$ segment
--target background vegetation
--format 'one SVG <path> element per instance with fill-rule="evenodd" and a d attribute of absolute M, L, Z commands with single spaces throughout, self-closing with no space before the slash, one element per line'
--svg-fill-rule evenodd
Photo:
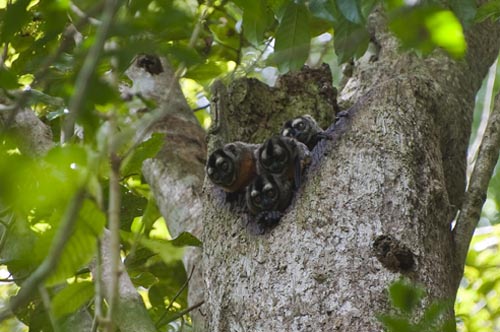
<path fill-rule="evenodd" d="M 184 246 L 201 246 L 201 241 L 186 233 L 173 240 L 141 175 L 141 162 L 158 153 L 164 138 L 156 135 L 144 142 L 134 134 L 144 123 L 141 108 L 154 109 L 154 104 L 139 95 L 125 96 L 120 94 L 122 84 L 131 84 L 124 72 L 138 53 L 155 54 L 166 57 L 175 69 L 186 97 L 202 126 L 209 127 L 210 84 L 216 79 L 227 81 L 243 76 L 252 76 L 273 84 L 277 76 L 305 65 L 317 66 L 324 62 L 331 66 L 335 86 L 342 83 L 342 69 L 347 70 L 349 62 L 363 56 L 370 46 L 369 54 L 376 54 L 376 44 L 371 44 L 366 24 L 370 11 L 381 8 L 387 9 L 389 28 L 399 37 L 403 49 L 425 56 L 431 53 L 444 51 L 459 61 L 466 51 L 464 30 L 479 21 L 500 18 L 500 1 L 491 1 L 480 7 L 472 0 L 434 1 L 321 0 L 301 1 L 279 0 L 242 0 L 86 1 L 0 0 L 0 111 L 3 115 L 0 135 L 0 210 L 1 318 L 0 331 L 56 331 L 66 319 L 83 308 L 96 317 L 97 327 L 107 308 L 100 309 L 102 296 L 90 273 L 89 266 L 98 252 L 98 245 L 105 226 L 109 225 L 110 181 L 114 175 L 112 159 L 119 159 L 118 179 L 121 202 L 119 211 L 121 254 L 128 274 L 143 298 L 151 317 L 160 331 L 190 331 L 185 285 L 190 273 L 184 271 L 181 259 Z M 479 230 L 471 246 L 463 281 L 456 304 L 459 331 L 490 331 L 500 329 L 499 269 L 500 175 L 497 168 L 491 182 Z M 52 130 L 54 146 L 46 154 L 34 155 L 11 128 L 13 115 L 28 107 Z M 478 94 L 470 155 L 471 164 L 494 96 L 499 89 L 498 71 L 495 66 Z M 6 306 L 26 280 L 35 274 L 54 252 L 54 245 L 61 236 L 66 237 L 65 249 L 57 252 L 57 263 L 24 304 L 18 306 L 12 318 Z M 64 225 L 76 203 L 77 209 L 73 232 L 63 233 Z M 76 136 L 72 134 L 76 122 Z"/>

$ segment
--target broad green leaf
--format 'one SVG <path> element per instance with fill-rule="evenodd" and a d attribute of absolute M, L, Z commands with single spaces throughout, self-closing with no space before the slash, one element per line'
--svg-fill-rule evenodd
<path fill-rule="evenodd" d="M 76 311 L 92 299 L 94 295 L 94 284 L 89 281 L 82 281 L 68 285 L 60 291 L 53 297 L 52 302 L 52 306 L 54 314 L 58 320 L 61 318 Z"/>
<path fill-rule="evenodd" d="M 500 0 L 493 0 L 495 1 L 490 1 L 484 4 L 477 10 L 475 20 L 477 22 L 481 22 L 489 18 L 493 19 L 494 20 L 498 20 L 500 17 Z"/>
<path fill-rule="evenodd" d="M 289 1 L 290 0 L 266 0 L 268 1 L 266 2 L 280 22 L 281 20 L 283 15 L 286 8 L 286 6 Z M 245 1 L 249 1 L 247 0 L 242 0 Z"/>
<path fill-rule="evenodd" d="M 363 19 L 361 15 L 360 6 L 359 0 L 338 0 L 337 3 L 338 7 L 340 11 L 347 20 L 351 22 L 356 24 L 360 24 L 363 23 Z"/>
<path fill-rule="evenodd" d="M 344 19 L 338 21 L 338 23 L 334 25 L 334 43 L 335 51 L 338 56 L 338 63 L 344 63 L 354 58 L 359 58 L 365 53 L 369 43 L 370 37 L 364 25 L 356 25 Z"/>
<path fill-rule="evenodd" d="M 401 41 L 403 46 L 407 48 L 415 48 L 421 51 L 424 55 L 429 53 L 436 47 L 442 48 L 454 57 L 459 58 L 464 55 L 466 48 L 466 44 L 461 25 L 459 21 L 451 11 L 432 6 L 420 6 L 418 7 L 406 8 L 393 12 L 390 24 L 391 29 Z"/>
<path fill-rule="evenodd" d="M 188 232 L 182 232 L 179 236 L 171 241 L 171 243 L 175 246 L 179 247 L 188 246 L 193 246 L 200 247 L 202 246 L 202 242 L 196 237 L 190 233 Z"/>
<path fill-rule="evenodd" d="M 102 211 L 96 205 L 93 201 L 85 200 L 81 209 L 79 215 L 74 231 L 66 245 L 56 268 L 46 282 L 47 285 L 55 285 L 74 275 L 75 272 L 89 262 L 93 257 L 97 247 L 97 240 L 104 228 L 106 219 Z"/>
<path fill-rule="evenodd" d="M 376 318 L 384 325 L 386 331 L 389 332 L 418 332 L 413 329 L 411 324 L 409 320 L 407 318 L 399 317 L 388 315 L 381 315 Z"/>
<path fill-rule="evenodd" d="M 462 24 L 466 27 L 469 27 L 476 15 L 477 8 L 475 0 L 450 0 L 450 5 L 452 9 Z"/>
<path fill-rule="evenodd" d="M 461 24 L 453 13 L 453 12 L 446 10 L 439 11 L 432 14 L 427 17 L 425 23 L 429 31 L 430 31 L 431 39 L 437 46 L 441 47 L 451 55 L 456 58 L 461 58 L 465 54 L 466 48 L 466 43 Z"/>
<path fill-rule="evenodd" d="M 125 231 L 130 231 L 135 218 L 141 216 L 145 213 L 146 207 L 148 204 L 148 200 L 142 196 L 138 195 L 132 190 L 125 186 L 121 186 L 121 204 L 120 213 L 121 219 L 120 224 L 120 228 Z"/>
<path fill-rule="evenodd" d="M 7 6 L 6 11 L 4 15 L 4 19 L 1 23 L 0 44 L 3 44 L 4 42 L 8 42 L 12 39 L 15 34 L 20 32 L 22 27 L 28 22 L 30 14 L 27 10 L 27 6 L 30 4 L 30 0 L 18 0 Z"/>
<path fill-rule="evenodd" d="M 165 264 L 169 264 L 177 260 L 182 260 L 184 249 L 179 247 L 174 246 L 172 242 L 170 241 L 155 239 L 151 239 L 141 238 L 140 242 L 144 247 L 148 249 L 154 253 L 159 255 Z"/>
<path fill-rule="evenodd" d="M 144 225 L 144 230 L 145 234 L 149 234 L 149 233 L 153 227 L 154 222 L 159 218 L 161 217 L 161 214 L 157 206 L 156 201 L 152 196 L 148 201 L 145 212 L 142 218 L 142 221 Z"/>
<path fill-rule="evenodd" d="M 313 0 L 308 3 L 310 12 L 313 16 L 327 21 L 333 23 L 337 21 L 339 16 L 341 15 L 336 5 L 335 0 Z"/>
<path fill-rule="evenodd" d="M 400 310 L 405 313 L 410 313 L 417 307 L 421 300 L 425 292 L 420 288 L 414 286 L 403 280 L 399 280 L 391 284 L 389 288 L 389 294 L 392 305 L 396 308 Z"/>
<path fill-rule="evenodd" d="M 272 16 L 271 12 L 267 8 L 265 0 L 254 0 L 252 1 L 246 1 L 245 3 L 243 15 L 243 32 L 248 41 L 253 45 L 257 45 L 261 43 L 264 37 L 264 33 L 269 25 L 272 21 Z"/>
<path fill-rule="evenodd" d="M 129 176 L 133 174 L 141 174 L 141 169 L 143 161 L 149 158 L 153 158 L 159 152 L 162 147 L 165 140 L 165 135 L 161 134 L 155 133 L 147 140 L 138 145 L 134 150 L 130 157 L 126 159 L 122 166 L 121 173 L 125 176 Z"/>
<path fill-rule="evenodd" d="M 228 67 L 227 63 L 219 61 L 215 62 L 209 60 L 207 63 L 195 66 L 194 66 L 186 73 L 185 77 L 188 78 L 199 81 L 210 81 L 227 71 Z"/>
<path fill-rule="evenodd" d="M 5 89 L 16 89 L 20 86 L 17 80 L 15 73 L 8 69 L 3 67 L 0 67 L 0 88 Z"/>
<path fill-rule="evenodd" d="M 275 52 L 271 60 L 278 65 L 279 70 L 283 73 L 292 70 L 298 70 L 303 66 L 309 54 L 310 45 L 309 14 L 306 6 L 302 4 L 297 4 L 291 1 L 287 7 L 276 33 Z"/>

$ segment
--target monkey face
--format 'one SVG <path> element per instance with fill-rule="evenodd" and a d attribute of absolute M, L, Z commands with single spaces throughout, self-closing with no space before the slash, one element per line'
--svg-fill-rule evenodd
<path fill-rule="evenodd" d="M 303 116 L 298 117 L 284 123 L 281 135 L 284 136 L 294 138 L 301 142 L 305 143 L 310 141 L 313 134 L 317 131 L 313 127 L 311 120 L 315 122 L 311 117 Z"/>
<path fill-rule="evenodd" d="M 279 211 L 283 205 L 287 205 L 288 202 L 281 204 L 283 198 L 281 189 L 276 181 L 272 176 L 266 175 L 260 175 L 251 183 L 247 189 L 246 199 L 248 208 L 251 213 L 254 214 L 265 211 Z"/>
<path fill-rule="evenodd" d="M 236 168 L 231 155 L 229 154 L 222 148 L 214 151 L 210 156 L 207 162 L 206 172 L 211 181 L 216 184 L 220 186 L 225 187 L 229 186 L 235 181 L 237 176 L 236 172 Z"/>
<path fill-rule="evenodd" d="M 296 153 L 292 152 L 295 146 L 285 139 L 279 136 L 275 136 L 267 140 L 261 147 L 258 152 L 258 156 L 259 162 L 265 171 L 275 174 L 280 174 L 284 172 L 289 168 Z"/>
<path fill-rule="evenodd" d="M 302 116 L 301 116 L 285 122 L 281 131 L 281 135 L 287 137 L 294 138 L 298 141 L 305 144 L 310 150 L 315 147 L 319 140 L 328 138 L 328 136 L 319 126 L 313 117 L 307 114 Z"/>
<path fill-rule="evenodd" d="M 206 170 L 208 176 L 212 182 L 221 187 L 227 192 L 238 192 L 243 190 L 254 177 L 256 173 L 256 165 L 254 155 L 257 146 L 241 142 L 233 142 L 226 145 L 222 148 L 214 151 L 208 159 Z"/>

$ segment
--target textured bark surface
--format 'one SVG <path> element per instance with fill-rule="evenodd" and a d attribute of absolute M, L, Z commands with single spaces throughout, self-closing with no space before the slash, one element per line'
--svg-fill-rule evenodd
<path fill-rule="evenodd" d="M 454 299 L 457 281 L 462 276 L 454 257 L 455 244 L 451 230 L 451 222 L 462 200 L 465 184 L 465 155 L 470 129 L 475 94 L 490 65 L 498 55 L 500 26 L 487 23 L 476 26 L 468 34 L 469 47 L 466 61 L 454 61 L 437 51 L 429 59 L 399 52 L 397 42 L 385 31 L 383 13 L 376 12 L 371 15 L 370 26 L 380 47 L 380 53 L 370 61 L 356 63 L 353 75 L 341 93 L 342 105 L 352 105 L 348 116 L 334 128 L 335 140 L 327 142 L 314 153 L 322 159 L 308 171 L 306 181 L 296 194 L 293 204 L 276 228 L 261 236 L 250 235 L 245 228 L 246 214 L 231 212 L 219 190 L 206 182 L 205 193 L 203 268 L 206 290 L 206 313 L 210 331 L 375 331 L 381 329 L 374 316 L 388 308 L 386 290 L 389 283 L 403 275 L 426 287 L 428 301 L 435 299 Z M 227 90 L 218 86 L 214 104 L 220 124 L 212 137 L 213 147 L 225 141 L 240 140 L 258 143 L 278 130 L 282 121 L 296 113 L 314 113 L 313 100 L 332 100 L 332 96 L 323 97 L 319 91 L 312 93 L 300 75 L 284 81 L 272 95 L 279 96 L 290 90 L 288 84 L 293 84 L 297 98 L 304 101 L 305 108 L 297 109 L 284 98 L 268 98 L 264 87 L 252 80 L 235 82 Z M 321 109 L 320 116 L 333 117 L 332 106 Z M 406 253 L 403 258 L 390 248 L 405 248 Z M 391 240 L 394 244 L 380 248 L 380 239 Z M 408 255 L 415 263 L 407 267 Z M 277 102 L 281 105 L 280 112 L 275 111 Z"/>
<path fill-rule="evenodd" d="M 131 67 L 127 70 L 127 74 L 133 82 L 133 86 L 121 92 L 126 95 L 138 93 L 155 101 L 160 116 L 147 131 L 151 133 L 165 133 L 165 143 L 158 155 L 153 159 L 146 160 L 143 165 L 143 174 L 153 193 L 160 211 L 165 219 L 172 237 L 176 237 L 182 232 L 187 231 L 201 239 L 202 233 L 202 212 L 201 193 L 204 176 L 204 167 L 206 155 L 205 133 L 199 124 L 183 95 L 179 84 L 172 69 L 168 63 L 153 56 L 139 56 Z M 190 305 L 198 304 L 204 300 L 201 263 L 201 248 L 188 248 L 184 257 L 184 263 L 187 271 L 194 269 L 189 288 L 188 301 Z M 191 312 L 192 317 L 199 331 L 205 331 L 200 309 Z"/>

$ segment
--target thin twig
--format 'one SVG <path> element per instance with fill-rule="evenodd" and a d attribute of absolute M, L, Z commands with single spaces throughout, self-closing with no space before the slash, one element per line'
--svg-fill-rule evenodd
<path fill-rule="evenodd" d="M 66 118 L 63 128 L 63 133 L 62 141 L 67 142 L 73 135 L 76 120 L 81 112 L 91 78 L 98 63 L 105 43 L 113 22 L 113 18 L 118 7 L 118 0 L 106 0 L 104 10 L 102 17 L 102 23 L 98 28 L 96 35 L 95 41 L 85 59 L 82 68 L 79 73 L 76 80 L 74 90 L 75 92 L 69 103 L 69 108 L 70 112 Z"/>
<path fill-rule="evenodd" d="M 171 321 L 175 320 L 181 317 L 198 308 L 202 305 L 204 304 L 204 300 L 196 304 L 179 312 L 172 316 Z M 167 323 L 163 323 L 158 327 L 160 327 L 166 324 Z"/>
<path fill-rule="evenodd" d="M 102 301 L 103 297 L 102 292 L 102 265 L 101 241 L 99 238 L 97 241 L 97 253 L 95 270 L 95 274 L 93 277 L 94 281 L 95 293 L 94 304 L 95 302 L 95 310 L 91 331 L 92 332 L 98 331 L 97 330 L 99 323 L 103 316 L 102 309 Z"/>
<path fill-rule="evenodd" d="M 190 273 L 190 274 L 185 282 L 178 291 L 170 302 L 168 307 L 165 310 L 165 311 L 161 317 L 160 317 L 155 325 L 158 329 L 163 324 L 163 320 L 168 313 L 168 312 L 175 302 L 180 295 L 188 285 L 190 280 L 191 280 L 195 268 L 194 264 L 193 266 Z"/>
<path fill-rule="evenodd" d="M 114 314 L 116 309 L 119 286 L 119 269 L 118 264 L 120 260 L 120 204 L 121 200 L 120 193 L 120 173 L 121 161 L 115 149 L 116 145 L 113 139 L 115 135 L 117 128 L 116 114 L 110 118 L 110 135 L 109 148 L 111 169 L 109 179 L 109 205 L 108 209 L 109 213 L 108 217 L 110 234 L 109 250 L 111 261 L 110 273 L 111 273 L 108 301 L 108 310 L 106 320 L 109 324 L 107 326 L 107 331 L 112 332 L 115 330 L 115 325 L 113 322 Z"/>
<path fill-rule="evenodd" d="M 480 217 L 482 207 L 486 198 L 487 188 L 499 156 L 500 138 L 500 94 L 497 94 L 494 107 L 491 113 L 488 121 L 475 165 L 471 175 L 468 187 L 455 227 L 453 231 L 455 247 L 455 258 L 459 271 L 463 271 L 465 260 L 471 240 Z M 461 277 L 461 274 L 456 282 L 458 283 Z"/>
<path fill-rule="evenodd" d="M 36 289 L 49 275 L 54 270 L 58 263 L 64 248 L 72 233 L 77 217 L 85 196 L 85 190 L 80 188 L 71 201 L 66 211 L 60 226 L 57 231 L 52 245 L 46 258 L 42 263 L 26 280 L 22 285 L 16 297 L 11 298 L 10 304 L 8 309 L 0 312 L 0 322 L 12 316 L 14 311 L 15 311 L 29 300 Z"/>
<path fill-rule="evenodd" d="M 191 111 L 196 112 L 207 108 L 210 107 L 210 104 L 206 104 L 206 105 L 195 108 Z"/>
<path fill-rule="evenodd" d="M 59 332 L 60 330 L 55 317 L 52 307 L 49 294 L 47 290 L 44 286 L 40 284 L 38 287 L 39 293 L 41 297 L 45 310 L 48 314 L 50 322 L 51 322 L 52 328 L 54 332 Z"/>

